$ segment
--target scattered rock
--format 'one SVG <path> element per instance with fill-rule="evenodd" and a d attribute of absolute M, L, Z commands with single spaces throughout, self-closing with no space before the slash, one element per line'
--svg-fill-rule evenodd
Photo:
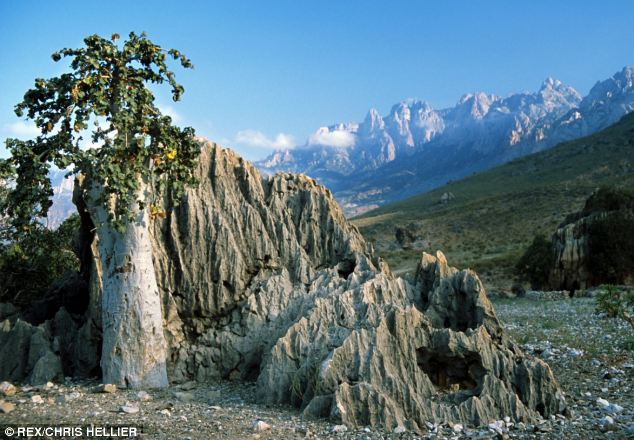
<path fill-rule="evenodd" d="M 8 413 L 12 412 L 15 408 L 15 404 L 11 403 L 12 402 L 0 401 L 0 413 L 8 414 Z"/>
<path fill-rule="evenodd" d="M 0 385 L 0 393 L 5 396 L 11 396 L 15 395 L 17 390 L 16 387 L 9 382 L 5 381 L 3 381 Z"/>
<path fill-rule="evenodd" d="M 605 416 L 601 419 L 600 420 L 600 424 L 603 425 L 613 425 L 614 423 L 614 419 L 610 416 Z"/>
<path fill-rule="evenodd" d="M 194 396 L 192 393 L 186 392 L 180 392 L 178 391 L 173 393 L 173 396 L 180 401 L 183 402 L 188 403 L 186 402 L 191 402 L 194 400 Z"/>
<path fill-rule="evenodd" d="M 31 402 L 37 404 L 39 404 L 44 403 L 44 399 L 39 395 L 35 395 L 31 396 Z"/>
<path fill-rule="evenodd" d="M 114 384 L 100 384 L 99 386 L 95 388 L 95 392 L 98 393 L 105 393 L 112 394 L 117 392 L 117 386 Z"/>
<path fill-rule="evenodd" d="M 128 414 L 135 414 L 139 412 L 139 407 L 134 405 L 126 404 L 127 405 L 122 405 L 120 408 L 120 412 L 122 412 Z"/>
<path fill-rule="evenodd" d="M 261 420 L 256 420 L 258 421 L 254 421 L 252 427 L 255 432 L 261 432 L 266 431 L 271 429 L 271 426 L 267 423 Z"/>
<path fill-rule="evenodd" d="M 143 401 L 147 401 L 151 400 L 151 398 L 150 394 L 145 391 L 138 391 L 136 394 L 136 399 L 143 402 Z"/>
<path fill-rule="evenodd" d="M 403 425 L 399 425 L 395 428 L 394 429 L 394 434 L 401 434 L 406 432 L 407 430 Z"/>
<path fill-rule="evenodd" d="M 75 400 L 79 399 L 82 395 L 78 392 L 73 392 L 71 393 L 57 396 L 55 399 L 57 403 L 66 403 Z"/>
<path fill-rule="evenodd" d="M 462 432 L 464 428 L 462 424 L 454 424 L 452 428 L 453 431 L 458 434 Z"/>
<path fill-rule="evenodd" d="M 343 433 L 347 432 L 348 429 L 347 426 L 343 425 L 336 425 L 332 427 L 332 432 L 337 433 Z"/>

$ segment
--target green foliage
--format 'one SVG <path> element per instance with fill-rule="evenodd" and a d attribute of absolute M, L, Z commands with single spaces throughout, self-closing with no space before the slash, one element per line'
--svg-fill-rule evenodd
<path fill-rule="evenodd" d="M 519 260 L 516 266 L 516 273 L 519 278 L 530 283 L 532 288 L 539 289 L 547 285 L 550 271 L 554 262 L 554 257 L 550 241 L 545 238 L 545 235 L 536 235 L 531 244 Z"/>
<path fill-rule="evenodd" d="M 153 43 L 143 34 L 130 33 L 128 41 L 117 43 L 118 35 L 114 34 L 110 41 L 94 34 L 84 39 L 85 47 L 77 49 L 64 49 L 52 55 L 54 62 L 69 57 L 71 71 L 50 79 L 36 79 L 34 88 L 27 91 L 22 102 L 15 107 L 16 114 L 33 120 L 42 133 L 35 140 L 7 139 L 7 148 L 11 153 L 11 159 L 0 161 L 0 179 L 15 180 L 15 188 L 10 191 L 1 211 L 11 219 L 13 230 L 18 233 L 30 230 L 39 217 L 45 216 L 51 204 L 52 189 L 47 173 L 52 164 L 62 169 L 72 168 L 70 173 L 83 173 L 91 184 L 103 189 L 99 202 L 108 209 L 113 226 L 122 232 L 127 222 L 132 220 L 131 205 L 136 202 L 141 182 L 146 181 L 154 185 L 159 196 L 169 183 L 176 205 L 186 185 L 196 183 L 193 174 L 200 147 L 194 138 L 194 130 L 189 127 L 183 129 L 173 126 L 170 116 L 162 116 L 147 85 L 169 83 L 174 101 L 178 101 L 184 90 L 166 64 L 170 57 L 185 68 L 193 68 L 188 58 L 175 49 L 166 50 Z M 82 149 L 80 145 L 86 132 L 98 148 Z M 95 127 L 90 132 L 89 123 Z"/>
<path fill-rule="evenodd" d="M 596 219 L 588 226 L 589 244 L 588 266 L 592 268 L 593 276 L 602 282 L 615 283 L 621 283 L 629 276 L 634 275 L 634 215 L 628 211 L 617 211 L 608 213 L 601 217 Z"/>
<path fill-rule="evenodd" d="M 596 212 L 604 212 L 622 210 L 630 210 L 634 209 L 634 192 L 624 189 L 611 186 L 603 186 L 588 198 L 582 211 L 584 215 L 587 215 Z"/>
<path fill-rule="evenodd" d="M 29 234 L 22 234 L 16 241 L 6 242 L 0 245 L 0 302 L 10 302 L 17 306 L 28 305 L 35 299 L 41 298 L 46 290 L 57 280 L 69 272 L 77 272 L 79 268 L 79 261 L 76 254 L 77 236 L 79 229 L 79 217 L 75 215 L 69 218 L 55 231 L 40 227 L 33 228 Z"/>
<path fill-rule="evenodd" d="M 634 291 L 624 291 L 612 285 L 607 285 L 599 294 L 596 299 L 596 307 L 597 311 L 606 313 L 608 317 L 622 319 L 629 323 L 634 328 Z"/>

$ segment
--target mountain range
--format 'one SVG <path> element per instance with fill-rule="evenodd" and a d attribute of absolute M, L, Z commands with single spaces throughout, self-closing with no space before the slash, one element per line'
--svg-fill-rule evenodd
<path fill-rule="evenodd" d="M 585 98 L 572 87 L 552 78 L 547 78 L 536 93 L 523 92 L 504 97 L 483 93 L 465 94 L 454 107 L 436 110 L 424 101 L 410 99 L 394 105 L 387 116 L 381 116 L 376 109 L 370 109 L 362 123 L 340 123 L 317 129 L 303 146 L 276 151 L 255 165 L 264 173 L 271 174 L 280 171 L 305 173 L 330 188 L 348 215 L 357 215 L 382 205 L 438 187 L 448 182 L 528 154 L 551 147 L 563 141 L 579 138 L 607 127 L 634 109 L 634 67 L 625 67 L 610 78 L 596 83 Z"/>

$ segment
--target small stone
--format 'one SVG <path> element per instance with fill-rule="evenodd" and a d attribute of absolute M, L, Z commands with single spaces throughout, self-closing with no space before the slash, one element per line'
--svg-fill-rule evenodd
<path fill-rule="evenodd" d="M 64 395 L 57 396 L 56 398 L 56 402 L 61 403 L 66 403 L 80 398 L 81 394 L 78 392 L 72 392 L 72 393 Z"/>
<path fill-rule="evenodd" d="M 117 386 L 114 384 L 102 384 L 98 386 L 94 389 L 95 394 L 96 393 L 107 393 L 111 394 L 117 392 Z"/>
<path fill-rule="evenodd" d="M 336 425 L 332 428 L 332 432 L 339 433 L 343 433 L 347 432 L 348 428 L 344 425 Z"/>
<path fill-rule="evenodd" d="M 603 393 L 607 393 L 609 391 L 608 388 L 601 388 L 601 392 Z"/>
<path fill-rule="evenodd" d="M 4 413 L 6 414 L 11 412 L 15 409 L 15 405 L 13 403 L 2 401 L 0 401 L 0 413 Z"/>
<path fill-rule="evenodd" d="M 215 411 L 222 411 L 222 407 L 215 405 L 211 405 L 209 408 Z"/>
<path fill-rule="evenodd" d="M 39 395 L 33 395 L 31 398 L 31 402 L 37 404 L 39 404 L 44 403 L 44 399 Z"/>
<path fill-rule="evenodd" d="M 271 429 L 271 426 L 267 423 L 261 420 L 256 420 L 255 422 L 254 420 L 252 427 L 255 432 L 261 432 L 266 431 Z"/>
<path fill-rule="evenodd" d="M 571 348 L 568 353 L 569 356 L 574 357 L 579 357 L 583 355 L 585 351 L 572 348 Z"/>
<path fill-rule="evenodd" d="M 42 389 L 46 391 L 53 389 L 56 386 L 51 382 L 47 382 L 46 384 L 42 386 Z"/>
<path fill-rule="evenodd" d="M 503 419 L 505 423 L 510 423 L 511 421 L 510 417 L 509 416 L 505 416 Z"/>
<path fill-rule="evenodd" d="M 499 432 L 501 433 L 505 427 L 505 425 L 503 421 L 501 420 L 499 420 L 488 424 L 488 429 L 493 430 L 491 431 Z"/>
<path fill-rule="evenodd" d="M 460 433 L 462 432 L 464 428 L 462 424 L 454 424 L 452 430 L 456 433 Z"/>
<path fill-rule="evenodd" d="M 159 413 L 168 417 L 170 417 L 171 416 L 171 412 L 167 409 L 166 408 L 161 410 L 160 409 Z"/>
<path fill-rule="evenodd" d="M 9 382 L 5 381 L 3 381 L 0 385 L 0 393 L 1 393 L 5 396 L 14 396 L 17 390 L 16 387 Z"/>
<path fill-rule="evenodd" d="M 625 409 L 621 406 L 613 403 L 614 404 L 607 405 L 609 406 L 603 408 L 606 412 L 613 413 L 619 413 L 623 411 Z"/>
<path fill-rule="evenodd" d="M 173 395 L 175 398 L 182 402 L 191 402 L 194 400 L 194 396 L 192 393 L 184 392 L 174 392 Z"/>
<path fill-rule="evenodd" d="M 403 425 L 399 425 L 393 430 L 394 434 L 401 434 L 406 432 L 407 430 Z"/>
<path fill-rule="evenodd" d="M 122 405 L 120 408 L 120 412 L 122 412 L 128 414 L 135 414 L 139 412 L 139 407 L 131 405 Z"/>
<path fill-rule="evenodd" d="M 613 425 L 614 423 L 614 419 L 610 416 L 606 416 L 602 418 L 599 423 L 602 425 Z"/>
<path fill-rule="evenodd" d="M 151 396 L 145 391 L 138 391 L 136 394 L 136 396 L 137 400 L 142 401 L 147 401 L 151 400 Z"/>
<path fill-rule="evenodd" d="M 598 398 L 596 401 L 597 405 L 601 407 L 605 407 L 610 405 L 608 401 L 602 398 Z"/>
<path fill-rule="evenodd" d="M 194 381 L 190 381 L 181 385 L 180 388 L 181 390 L 188 391 L 195 389 L 197 387 L 197 383 Z"/>

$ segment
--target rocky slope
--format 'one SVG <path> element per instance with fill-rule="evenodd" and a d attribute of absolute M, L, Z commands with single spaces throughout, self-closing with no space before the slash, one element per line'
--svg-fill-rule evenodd
<path fill-rule="evenodd" d="M 373 108 L 361 124 L 340 124 L 321 128 L 301 147 L 274 153 L 256 165 L 265 172 L 285 171 L 304 172 L 330 187 L 348 214 L 354 214 L 440 186 L 447 182 L 562 142 L 590 134 L 609 126 L 634 109 L 634 68 L 626 67 L 611 78 L 597 83 L 583 99 L 575 89 L 551 78 L 546 79 L 537 92 L 514 94 L 505 98 L 481 93 L 464 95 L 453 108 L 437 110 L 424 102 L 412 100 L 399 103 L 383 118 Z"/>
<path fill-rule="evenodd" d="M 350 426 L 381 425 L 389 429 L 401 426 L 417 431 L 430 423 L 449 421 L 480 425 L 507 417 L 524 422 L 565 412 L 567 406 L 547 363 L 523 354 L 504 334 L 477 274 L 449 267 L 442 254 L 422 256 L 414 283 L 395 277 L 381 260 L 377 259 L 356 228 L 347 222 L 329 191 L 305 176 L 282 174 L 264 180 L 252 165 L 213 143 L 205 142 L 198 171 L 201 185 L 188 191 L 179 207 L 169 208 L 167 219 L 153 223 L 154 262 L 162 298 L 165 334 L 169 347 L 169 374 L 171 382 L 229 380 L 257 380 L 259 400 L 271 403 L 289 403 L 302 409 L 305 414 L 326 417 Z M 90 268 L 90 305 L 83 316 L 70 316 L 61 308 L 54 319 L 37 327 L 10 315 L 0 325 L 1 350 L 11 350 L 16 358 L 27 360 L 21 374 L 10 375 L 5 355 L 0 366 L 0 379 L 47 381 L 51 376 L 35 375 L 41 357 L 47 365 L 59 364 L 65 375 L 86 373 L 100 346 L 93 330 L 100 328 L 98 307 L 100 295 L 98 259 L 86 259 L 84 268 Z"/>

